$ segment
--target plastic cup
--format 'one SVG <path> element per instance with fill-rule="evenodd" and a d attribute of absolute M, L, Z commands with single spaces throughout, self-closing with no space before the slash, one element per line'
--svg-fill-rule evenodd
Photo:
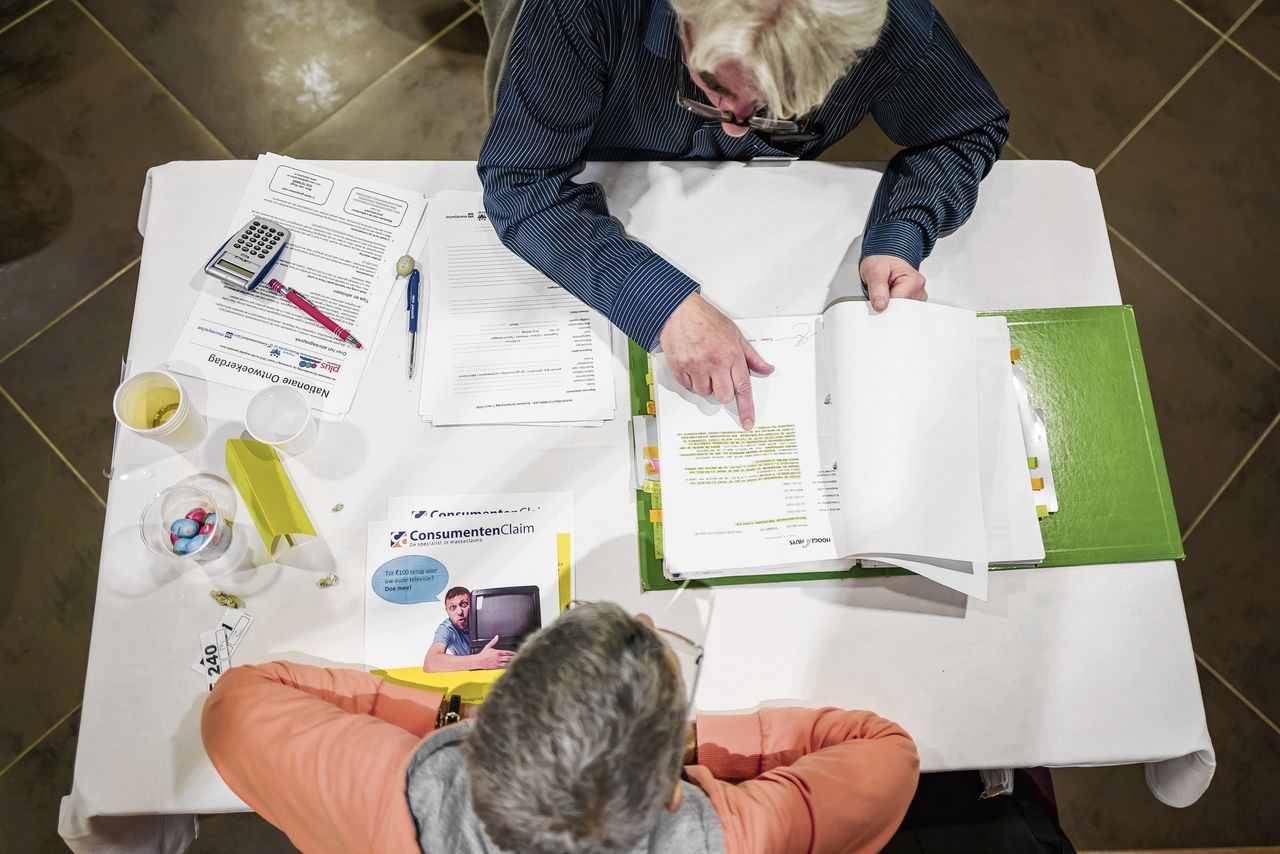
<path fill-rule="evenodd" d="M 173 486 L 159 493 L 144 508 L 138 525 L 144 543 L 150 551 L 160 556 L 177 560 L 191 559 L 198 562 L 210 561 L 222 555 L 230 545 L 233 530 L 224 518 L 213 496 L 205 490 L 189 486 Z M 196 520 L 197 534 L 205 539 L 181 546 L 174 542 L 171 536 L 174 523 L 189 519 L 195 511 L 203 511 Z M 198 533 L 206 527 L 208 518 L 216 513 L 216 520 L 212 525 L 212 529 L 203 534 Z"/>
<path fill-rule="evenodd" d="M 174 375 L 164 370 L 151 370 L 139 373 L 127 379 L 117 388 L 113 400 L 113 409 L 118 423 L 138 435 L 155 440 L 177 449 L 189 449 L 198 444 L 204 436 L 203 416 L 191 405 L 190 397 Z"/>
<path fill-rule="evenodd" d="M 312 416 L 308 399 L 300 390 L 287 385 L 275 385 L 263 389 L 255 394 L 250 401 L 246 410 L 245 423 L 247 431 L 252 438 L 292 455 L 301 453 L 313 444 L 318 433 L 318 424 Z"/>

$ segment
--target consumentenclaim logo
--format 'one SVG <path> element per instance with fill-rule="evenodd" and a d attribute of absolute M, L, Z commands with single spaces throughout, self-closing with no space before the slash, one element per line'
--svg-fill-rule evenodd
<path fill-rule="evenodd" d="M 401 531 L 399 532 L 393 532 L 391 538 L 390 547 L 400 548 L 409 544 L 408 531 Z"/>

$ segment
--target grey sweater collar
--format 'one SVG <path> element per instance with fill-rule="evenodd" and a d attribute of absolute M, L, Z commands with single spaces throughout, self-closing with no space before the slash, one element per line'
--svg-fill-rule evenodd
<path fill-rule="evenodd" d="M 406 785 L 407 800 L 417 828 L 420 847 L 426 852 L 448 851 L 457 854 L 512 854 L 492 843 L 471 806 L 470 789 L 463 748 L 471 727 L 463 723 L 436 732 L 420 744 L 408 765 Z M 686 851 L 690 854 L 723 854 L 724 848 L 721 824 L 709 799 L 697 786 L 685 781 L 681 807 L 674 813 L 664 812 L 663 818 L 647 840 L 627 854 L 654 854 Z"/>

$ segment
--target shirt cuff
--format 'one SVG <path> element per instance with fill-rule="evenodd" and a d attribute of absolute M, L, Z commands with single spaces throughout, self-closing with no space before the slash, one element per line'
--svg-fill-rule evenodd
<path fill-rule="evenodd" d="M 868 225 L 863 241 L 862 258 L 873 255 L 890 255 L 903 259 L 919 270 L 924 254 L 924 236 L 919 226 L 907 220 L 887 220 Z"/>
<path fill-rule="evenodd" d="M 755 778 L 761 772 L 762 732 L 759 713 L 733 715 L 699 715 L 696 724 L 698 765 L 705 767 L 718 779 L 733 782 Z"/>
<path fill-rule="evenodd" d="M 653 255 L 631 271 L 619 290 L 610 319 L 629 337 L 650 351 L 658 346 L 660 331 L 673 311 L 689 296 L 700 289 L 696 282 L 659 256 Z"/>

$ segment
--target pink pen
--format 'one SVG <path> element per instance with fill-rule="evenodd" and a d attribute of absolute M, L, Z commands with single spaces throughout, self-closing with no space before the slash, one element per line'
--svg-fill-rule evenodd
<path fill-rule="evenodd" d="M 297 291 L 284 285 L 276 279 L 271 279 L 267 284 L 274 292 L 281 294 L 289 301 L 323 326 L 333 332 L 339 339 L 349 343 L 357 349 L 361 349 L 363 345 L 355 336 L 328 317 Z"/>

